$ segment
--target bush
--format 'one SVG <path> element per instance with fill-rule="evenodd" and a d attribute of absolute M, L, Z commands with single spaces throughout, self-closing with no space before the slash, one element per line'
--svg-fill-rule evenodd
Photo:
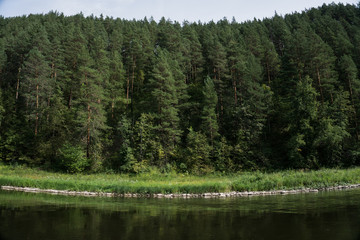
<path fill-rule="evenodd" d="M 86 159 L 85 154 L 81 147 L 77 146 L 72 146 L 71 144 L 65 143 L 59 150 L 59 161 L 60 167 L 61 169 L 70 173 L 77 173 L 82 172 L 89 166 L 89 162 L 87 158 Z"/>

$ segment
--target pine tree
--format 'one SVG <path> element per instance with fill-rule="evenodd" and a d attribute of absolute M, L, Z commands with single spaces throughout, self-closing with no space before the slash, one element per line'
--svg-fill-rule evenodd
<path fill-rule="evenodd" d="M 192 25 L 185 25 L 183 28 L 183 32 L 185 49 L 187 49 L 187 54 L 185 55 L 186 69 L 186 83 L 196 83 L 201 82 L 201 74 L 203 70 L 203 65 L 204 61 L 202 51 L 202 46 L 199 40 L 199 37 L 197 33 Z"/>
<path fill-rule="evenodd" d="M 137 60 L 141 54 L 141 46 L 138 40 L 133 37 L 135 36 L 129 36 L 131 37 L 127 45 L 128 45 L 125 51 L 125 63 L 127 67 L 127 71 L 126 75 L 127 77 L 126 92 L 126 97 L 128 101 L 131 105 L 133 108 L 133 102 L 132 104 L 134 92 L 134 88 L 136 73 L 137 64 Z"/>
<path fill-rule="evenodd" d="M 207 136 L 209 142 L 213 147 L 214 142 L 219 135 L 218 131 L 219 129 L 218 125 L 216 112 L 215 112 L 218 100 L 218 98 L 215 89 L 214 83 L 212 79 L 208 77 L 209 78 L 206 78 L 204 82 L 203 95 L 203 106 L 201 119 L 202 119 L 201 129 L 203 133 Z"/>
<path fill-rule="evenodd" d="M 288 128 L 290 139 L 287 141 L 286 146 L 288 153 L 287 158 L 288 156 L 289 165 L 293 167 L 307 168 L 316 166 L 316 153 L 314 148 L 315 134 L 316 136 L 315 129 L 316 123 L 318 116 L 318 111 L 319 105 L 316 99 L 317 95 L 315 88 L 312 85 L 312 79 L 307 76 L 297 83 L 296 88 L 293 94 L 293 98 L 291 102 L 292 106 L 291 115 L 289 112 L 289 123 Z"/>
<path fill-rule="evenodd" d="M 189 102 L 188 86 L 186 83 L 186 78 L 181 69 L 177 60 L 173 59 L 168 59 L 169 66 L 173 77 L 175 82 L 176 94 L 176 98 L 178 99 L 178 103 L 177 106 L 179 119 L 183 120 L 179 122 L 179 124 L 181 131 L 185 131 L 189 127 L 189 123 L 187 114 L 191 105 Z"/>
<path fill-rule="evenodd" d="M 66 95 L 68 109 L 72 109 L 73 103 L 74 95 L 77 95 L 76 90 L 80 80 L 78 79 L 81 77 L 81 73 L 79 73 L 81 52 L 87 43 L 83 34 L 81 31 L 80 27 L 73 22 L 71 22 L 68 27 L 64 44 L 64 58 L 65 66 L 64 77 L 63 90 L 65 97 Z"/>
<path fill-rule="evenodd" d="M 267 117 L 270 110 L 270 108 L 272 93 L 270 87 L 264 84 L 261 84 L 262 70 L 260 63 L 256 59 L 253 55 L 249 55 L 246 60 L 246 66 L 244 74 L 243 91 L 242 96 L 243 102 L 241 106 L 242 117 L 241 124 L 241 128 L 244 133 L 247 132 L 246 134 L 250 142 L 255 145 L 260 144 L 260 137 L 265 126 Z"/>
<path fill-rule="evenodd" d="M 112 167 L 123 172 L 133 172 L 137 173 L 136 164 L 135 154 L 132 147 L 133 139 L 133 133 L 131 125 L 131 123 L 127 118 L 123 117 L 119 122 L 118 131 L 121 136 L 121 144 L 117 151 L 116 159 L 113 160 Z"/>
<path fill-rule="evenodd" d="M 310 55 L 311 59 L 309 68 L 311 69 L 313 78 L 317 80 L 317 83 L 320 94 L 322 104 L 326 100 L 333 102 L 334 98 L 334 88 L 336 84 L 337 76 L 334 70 L 335 66 L 335 58 L 333 52 L 329 46 L 325 43 L 316 35 L 310 37 L 311 40 L 314 39 L 314 42 L 309 43 L 311 47 L 310 51 Z"/>
<path fill-rule="evenodd" d="M 264 72 L 264 78 L 266 83 L 270 86 L 272 81 L 274 80 L 278 72 L 279 68 L 279 62 L 278 55 L 275 48 L 274 44 L 268 37 L 267 29 L 263 23 L 255 20 L 249 24 L 245 24 L 243 31 L 244 36 L 248 46 L 251 52 L 256 58 L 260 59 Z"/>
<path fill-rule="evenodd" d="M 283 57 L 285 52 L 286 43 L 287 43 L 290 37 L 290 32 L 289 28 L 284 19 L 284 18 L 275 13 L 275 16 L 270 20 L 266 20 L 265 24 L 266 24 L 269 31 L 269 35 L 271 40 L 274 44 L 276 50 L 280 57 Z"/>
<path fill-rule="evenodd" d="M 137 161 L 147 165 L 159 165 L 160 153 L 159 149 L 161 149 L 160 142 L 159 138 L 161 137 L 157 135 L 157 127 L 155 123 L 155 114 L 149 113 L 143 113 L 135 124 L 134 129 L 134 142 L 135 146 L 134 151 Z"/>
<path fill-rule="evenodd" d="M 53 82 L 51 82 L 49 65 L 41 51 L 36 47 L 29 52 L 27 59 L 24 64 L 24 73 L 25 73 L 23 85 L 21 88 L 26 101 L 27 113 L 29 120 L 34 121 L 34 135 L 37 136 L 39 129 L 39 122 L 42 114 L 47 106 L 48 99 L 53 91 Z"/>
<path fill-rule="evenodd" d="M 359 80 L 360 54 L 359 6 L 331 4 L 297 13 L 244 23 L 230 22 L 225 18 L 217 22 L 182 24 L 163 19 L 158 23 L 152 19 L 128 20 L 78 15 L 68 17 L 56 12 L 10 18 L 0 17 L 0 159 L 8 163 L 25 163 L 72 171 L 80 171 L 99 168 L 104 158 L 109 160 L 102 165 L 119 171 L 140 172 L 151 166 L 164 166 L 170 163 L 183 171 L 201 172 L 284 167 L 315 168 L 325 166 L 345 166 L 359 163 L 359 138 L 360 84 Z M 73 159 L 70 151 L 76 152 Z"/>
<path fill-rule="evenodd" d="M 3 70 L 5 67 L 6 62 L 7 58 L 5 51 L 5 43 L 4 39 L 0 38 L 0 87 L 2 84 L 3 74 Z M 5 109 L 3 108 L 2 97 L 1 90 L 0 93 L 0 117 L 1 115 L 0 121 L 0 125 L 1 127 L 1 122 L 3 118 L 3 114 Z M 0 138 L 1 140 L 1 136 L 0 134 Z"/>
<path fill-rule="evenodd" d="M 123 118 L 127 103 L 124 88 L 125 90 L 125 71 L 123 68 L 122 58 L 120 54 L 117 50 L 111 50 L 114 51 L 110 53 L 110 57 L 109 78 L 108 82 L 104 89 L 105 98 L 107 99 L 106 113 L 107 117 L 107 125 L 111 128 L 107 134 L 106 148 L 104 152 L 105 152 L 107 156 L 112 156 L 118 149 L 121 145 L 123 140 L 121 135 L 119 132 L 119 121 Z M 120 167 L 115 167 L 118 169 Z"/>
<path fill-rule="evenodd" d="M 344 87 L 348 90 L 352 107 L 353 114 L 350 118 L 356 135 L 356 139 L 359 140 L 359 123 L 358 116 L 360 109 L 360 102 L 358 97 L 360 93 L 360 81 L 358 77 L 358 71 L 356 66 L 354 62 L 351 57 L 352 56 L 346 55 L 345 55 L 340 58 L 339 63 L 340 71 L 340 79 L 343 83 Z"/>
<path fill-rule="evenodd" d="M 125 94 L 124 90 L 125 80 L 125 70 L 123 69 L 122 58 L 119 52 L 115 51 L 110 55 L 110 73 L 109 80 L 107 88 L 107 91 L 111 108 L 110 113 L 111 111 L 111 118 L 115 123 L 119 118 L 120 113 L 125 110 L 126 103 L 127 103 Z"/>
<path fill-rule="evenodd" d="M 103 79 L 99 72 L 95 68 L 94 63 L 90 57 L 88 50 L 84 46 L 81 50 L 81 54 L 79 57 L 79 72 L 80 76 L 79 94 L 74 102 L 75 102 L 76 111 L 78 127 L 78 137 L 84 143 L 86 151 L 86 157 L 89 159 L 95 160 L 95 168 L 100 167 L 96 165 L 100 163 L 102 146 L 101 139 L 103 132 L 101 132 L 107 128 L 104 107 L 104 98 Z"/>
<path fill-rule="evenodd" d="M 1 82 L 3 71 L 3 70 L 5 67 L 5 65 L 7 58 L 5 51 L 5 42 L 3 38 L 0 38 L 0 80 Z"/>
<path fill-rule="evenodd" d="M 228 75 L 228 72 L 226 66 L 226 54 L 225 49 L 222 44 L 221 44 L 217 38 L 213 38 L 213 40 L 210 44 L 208 51 L 208 57 L 210 62 L 210 66 L 212 67 L 210 75 L 213 79 L 214 84 L 218 95 L 219 102 L 219 106 L 218 111 L 219 113 L 220 125 L 222 120 L 224 111 L 224 99 L 225 93 L 224 93 L 226 85 L 225 83 Z"/>
<path fill-rule="evenodd" d="M 344 152 L 344 148 L 350 136 L 351 136 L 348 131 L 349 118 L 351 111 L 351 106 L 348 93 L 339 91 L 334 95 L 334 99 L 333 103 L 326 106 L 326 109 L 322 108 L 318 115 L 318 119 L 316 125 L 314 125 L 316 130 L 316 136 L 314 140 L 314 147 L 316 148 L 317 154 L 316 159 L 318 159 L 319 165 L 326 166 L 339 166 L 343 160 L 345 155 Z"/>
<path fill-rule="evenodd" d="M 150 81 L 152 88 L 151 94 L 153 99 L 153 103 L 155 108 L 154 111 L 156 113 L 155 118 L 157 125 L 157 131 L 160 137 L 160 141 L 165 150 L 166 160 L 168 159 L 169 154 L 173 153 L 177 144 L 180 140 L 181 132 L 179 128 L 179 122 L 178 97 L 175 80 L 170 68 L 168 59 L 170 54 L 165 50 L 157 49 L 158 58 L 153 70 L 152 77 Z"/>

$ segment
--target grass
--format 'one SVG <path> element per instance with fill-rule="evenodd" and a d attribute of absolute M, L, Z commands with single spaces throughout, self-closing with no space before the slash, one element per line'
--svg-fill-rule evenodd
<path fill-rule="evenodd" d="M 159 193 L 195 193 L 218 192 L 243 191 L 257 191 L 301 189 L 304 188 L 318 188 L 352 184 L 360 183 L 360 168 L 342 169 L 324 169 L 316 171 L 310 171 L 290 170 L 271 173 L 255 172 L 245 172 L 222 176 L 216 174 L 201 176 L 184 175 L 175 173 L 167 174 L 154 173 L 150 174 L 140 174 L 135 176 L 123 174 L 73 174 L 55 173 L 23 167 L 13 167 L 0 165 L 0 185 L 5 186 L 32 187 L 44 189 L 50 189 L 80 191 L 103 192 L 128 193 L 150 194 Z"/>

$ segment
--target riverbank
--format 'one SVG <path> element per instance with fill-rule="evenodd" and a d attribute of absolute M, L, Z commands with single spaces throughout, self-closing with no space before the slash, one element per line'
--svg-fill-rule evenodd
<path fill-rule="evenodd" d="M 237 191 L 218 193 L 211 193 L 187 194 L 189 193 L 165 194 L 158 193 L 152 194 L 125 193 L 110 193 L 100 192 L 76 191 L 45 189 L 24 187 L 6 186 L 1 186 L 1 190 L 12 191 L 28 192 L 33 193 L 43 193 L 56 195 L 77 196 L 100 197 L 111 197 L 134 198 L 144 198 L 142 197 L 151 198 L 215 198 L 240 197 L 258 196 L 275 195 L 283 195 L 305 193 L 316 193 L 320 191 L 330 191 L 360 188 L 360 184 L 353 184 L 349 185 L 323 188 L 317 189 L 311 189 L 309 188 L 293 190 L 285 190 L 263 191 L 255 191 L 235 192 Z"/>
<path fill-rule="evenodd" d="M 315 192 L 325 190 L 334 190 L 360 187 L 360 168 L 342 169 L 324 169 L 316 171 L 298 171 L 292 170 L 269 173 L 255 172 L 246 172 L 223 176 L 214 174 L 203 176 L 192 176 L 173 173 L 169 174 L 149 173 L 132 176 L 123 174 L 80 174 L 74 175 L 48 172 L 40 170 L 21 167 L 0 166 L 0 185 L 2 189 L 7 190 L 38 192 L 67 195 L 98 196 L 139 197 L 181 197 L 185 198 L 196 197 L 222 197 L 281 194 L 292 194 L 304 192 Z"/>

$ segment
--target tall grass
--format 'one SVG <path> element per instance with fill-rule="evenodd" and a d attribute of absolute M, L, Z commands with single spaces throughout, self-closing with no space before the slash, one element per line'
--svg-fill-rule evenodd
<path fill-rule="evenodd" d="M 35 187 L 35 188 L 80 191 L 103 192 L 128 193 L 150 194 L 159 193 L 195 193 L 218 192 L 241 191 L 260 191 L 290 189 L 313 188 L 317 188 L 360 183 L 360 168 L 344 169 L 324 169 L 316 171 L 306 171 L 290 170 L 271 173 L 255 172 L 245 172 L 222 176 L 218 175 L 192 176 L 173 173 L 169 174 L 161 174 L 157 173 L 147 174 L 141 174 L 133 176 L 124 174 L 67 174 L 47 172 L 41 170 L 22 167 L 0 166 L 0 185 L 4 186 Z"/>

